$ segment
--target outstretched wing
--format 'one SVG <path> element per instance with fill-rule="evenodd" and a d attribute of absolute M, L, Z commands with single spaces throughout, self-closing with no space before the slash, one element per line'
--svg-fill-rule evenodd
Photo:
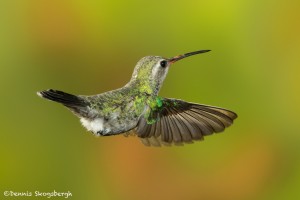
<path fill-rule="evenodd" d="M 137 135 L 141 138 L 142 142 L 146 145 L 160 146 L 161 143 L 166 145 L 175 144 L 191 143 L 195 140 L 203 140 L 204 136 L 214 133 L 222 132 L 225 128 L 230 126 L 237 117 L 237 114 L 231 111 L 221 108 L 205 105 L 191 103 L 176 99 L 164 98 L 163 97 L 161 105 L 157 106 L 153 109 L 149 108 L 147 117 L 141 117 L 137 126 L 136 131 Z"/>

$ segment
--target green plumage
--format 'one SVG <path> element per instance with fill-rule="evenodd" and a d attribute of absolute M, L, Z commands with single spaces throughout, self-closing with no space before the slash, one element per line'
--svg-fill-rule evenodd
<path fill-rule="evenodd" d="M 233 120 L 238 116 L 233 112 L 225 109 L 186 102 L 181 100 L 165 98 L 158 96 L 159 91 L 168 72 L 170 65 L 179 60 L 186 57 L 197 54 L 206 52 L 209 50 L 202 50 L 185 54 L 168 59 L 158 56 L 148 56 L 141 59 L 137 64 L 130 80 L 124 87 L 111 91 L 92 96 L 78 95 L 78 96 L 55 90 L 48 90 L 37 93 L 42 97 L 60 103 L 68 108 L 79 117 L 83 126 L 96 135 L 100 135 L 104 136 L 113 135 L 134 131 L 135 134 L 140 137 L 145 145 L 171 144 L 190 143 L 194 140 L 202 140 L 203 136 L 222 131 L 233 123 Z"/>

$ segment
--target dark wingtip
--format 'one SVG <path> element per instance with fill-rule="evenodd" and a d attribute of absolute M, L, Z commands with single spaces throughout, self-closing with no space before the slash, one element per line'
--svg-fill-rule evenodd
<path fill-rule="evenodd" d="M 233 115 L 233 120 L 237 119 L 238 118 L 238 114 L 232 111 Z"/>

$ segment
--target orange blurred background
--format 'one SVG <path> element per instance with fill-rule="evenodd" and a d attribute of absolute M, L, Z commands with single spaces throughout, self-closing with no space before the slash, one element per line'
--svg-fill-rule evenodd
<path fill-rule="evenodd" d="M 135 0 L 125 1 L 53 1 L 24 0 L 24 1 L 0 1 L 0 45 L 1 133 L 0 148 L 1 152 L 0 179 L 1 191 L 11 191 L 22 192 L 39 190 L 44 192 L 59 191 L 71 191 L 74 199 L 210 199 L 214 200 L 253 199 L 300 199 L 300 135 L 299 124 L 300 46 L 299 1 L 288 0 L 260 1 L 217 0 L 209 1 L 160 1 L 144 2 Z M 167 57 L 202 49 L 212 49 L 210 53 L 193 57 L 177 63 L 171 70 L 159 95 L 227 108 L 237 112 L 239 116 L 234 125 L 223 133 L 207 137 L 205 141 L 179 147 L 147 148 L 135 137 L 126 138 L 121 135 L 112 137 L 96 138 L 85 131 L 76 118 L 68 110 L 57 104 L 37 98 L 36 91 L 52 88 L 76 94 L 91 95 L 121 87 L 129 80 L 135 64 L 142 57 L 148 55 L 159 55 Z"/>

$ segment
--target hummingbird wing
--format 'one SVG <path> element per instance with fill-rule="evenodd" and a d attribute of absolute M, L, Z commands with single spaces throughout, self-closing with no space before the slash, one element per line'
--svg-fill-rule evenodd
<path fill-rule="evenodd" d="M 237 114 L 229 110 L 217 107 L 186 102 L 178 99 L 163 98 L 162 103 L 153 108 L 149 108 L 147 117 L 141 117 L 138 123 L 136 130 L 137 135 L 139 136 L 144 144 L 148 146 L 160 146 L 161 143 L 165 145 L 176 144 L 191 143 L 195 140 L 203 140 L 204 136 L 214 133 L 222 132 L 225 128 L 230 126 L 237 117 Z"/>

